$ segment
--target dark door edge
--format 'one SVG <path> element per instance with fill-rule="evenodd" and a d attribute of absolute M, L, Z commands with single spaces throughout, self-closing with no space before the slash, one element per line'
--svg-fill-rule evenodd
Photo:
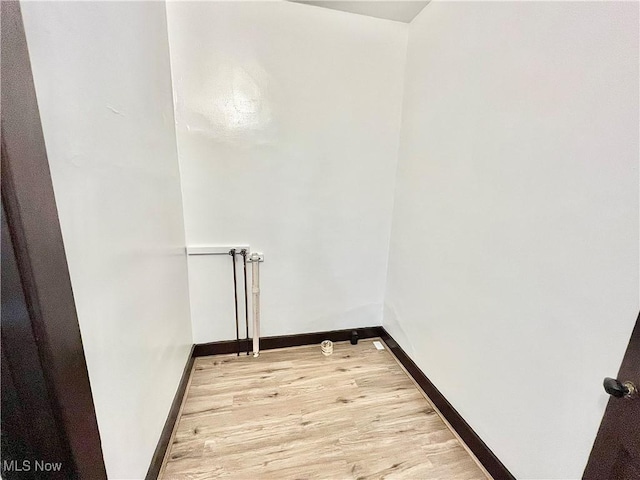
<path fill-rule="evenodd" d="M 618 460 L 618 456 L 615 447 L 618 443 L 618 438 L 621 433 L 620 424 L 613 420 L 624 410 L 625 400 L 611 396 L 608 400 L 582 476 L 582 480 L 595 480 L 610 477 Z M 638 363 L 638 352 L 640 352 L 640 311 L 635 323 L 620 366 L 616 378 L 626 380 L 628 373 L 634 371 Z"/>
<path fill-rule="evenodd" d="M 62 463 L 69 478 L 107 479 L 107 475 L 89 377 L 53 188 L 20 6 L 19 1 L 5 1 L 1 4 L 1 101 L 2 105 L 1 126 L 1 180 L 2 200 L 32 331 L 43 376 L 55 420 L 55 436 L 66 445 L 64 458 L 56 459 L 56 463 Z M 30 398 L 22 398 L 23 405 L 31 405 Z M 32 459 L 15 459 L 19 463 Z M 13 476 L 5 472 L 3 478 Z M 3 417 L 12 413 L 3 411 Z M 6 470 L 4 461 L 0 470 Z"/>

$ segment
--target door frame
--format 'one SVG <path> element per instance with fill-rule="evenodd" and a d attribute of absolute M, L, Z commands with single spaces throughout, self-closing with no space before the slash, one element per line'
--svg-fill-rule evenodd
<path fill-rule="evenodd" d="M 37 360 L 41 367 L 59 435 L 66 445 L 75 478 L 107 479 L 97 421 L 63 241 L 45 146 L 19 1 L 1 1 L 1 7 L 1 184 L 3 205 L 33 334 L 37 348 Z"/>

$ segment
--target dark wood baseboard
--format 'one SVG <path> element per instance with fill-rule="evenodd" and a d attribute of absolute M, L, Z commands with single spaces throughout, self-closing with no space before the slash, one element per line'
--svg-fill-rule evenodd
<path fill-rule="evenodd" d="M 515 478 L 456 410 L 436 387 L 411 359 L 385 329 L 381 327 L 381 337 L 395 356 L 425 393 L 489 473 L 496 480 L 515 480 Z"/>
<path fill-rule="evenodd" d="M 367 327 L 329 331 L 298 334 L 281 336 L 264 337 L 260 338 L 260 350 L 267 350 L 290 347 L 316 344 L 320 344 L 324 340 L 330 340 L 334 342 L 350 340 L 351 332 L 356 329 L 359 339 L 380 337 L 382 332 L 382 327 Z M 196 344 L 193 351 L 193 357 L 235 353 L 239 350 L 236 340 Z M 240 340 L 240 351 L 242 355 L 246 355 L 247 347 L 247 339 Z M 251 339 L 249 339 L 249 351 L 251 348 Z"/>
<path fill-rule="evenodd" d="M 194 361 L 194 346 L 192 346 L 191 351 L 189 355 L 179 384 L 162 431 L 156 448 L 153 455 L 149 468 L 144 480 L 156 480 L 160 472 L 165 454 L 169 446 L 173 429 L 178 417 L 183 398 L 185 394 Z"/>

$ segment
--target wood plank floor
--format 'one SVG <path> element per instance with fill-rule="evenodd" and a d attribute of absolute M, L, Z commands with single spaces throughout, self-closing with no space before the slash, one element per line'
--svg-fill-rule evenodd
<path fill-rule="evenodd" d="M 323 357 L 319 345 L 265 351 L 257 358 L 233 355 L 202 357 L 195 360 L 187 393 L 160 476 L 166 480 L 223 478 L 238 479 L 302 478 L 345 479 L 383 478 L 426 479 L 487 479 L 485 475 L 387 349 L 378 351 L 369 340 L 362 340 L 354 347 L 347 342 L 334 344 L 334 355 Z"/>

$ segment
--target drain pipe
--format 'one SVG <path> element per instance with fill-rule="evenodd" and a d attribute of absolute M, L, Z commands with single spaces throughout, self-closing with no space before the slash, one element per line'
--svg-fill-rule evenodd
<path fill-rule="evenodd" d="M 247 257 L 248 253 L 246 249 L 242 249 L 241 252 L 243 259 L 244 281 L 243 280 L 244 290 L 244 305 L 245 315 L 246 351 L 246 355 L 248 356 L 250 352 L 249 341 L 249 321 L 248 302 L 247 279 Z"/>
<path fill-rule="evenodd" d="M 252 263 L 252 296 L 253 318 L 253 356 L 258 358 L 259 354 L 260 319 L 260 290 L 259 267 L 259 263 L 264 261 L 264 254 L 254 252 L 251 253 L 248 261 Z"/>
<path fill-rule="evenodd" d="M 237 286 L 236 261 L 236 249 L 232 249 L 228 252 L 232 259 L 233 274 L 234 292 L 235 319 L 236 329 L 236 336 L 237 354 L 239 357 L 240 353 L 239 326 L 238 309 Z"/>

